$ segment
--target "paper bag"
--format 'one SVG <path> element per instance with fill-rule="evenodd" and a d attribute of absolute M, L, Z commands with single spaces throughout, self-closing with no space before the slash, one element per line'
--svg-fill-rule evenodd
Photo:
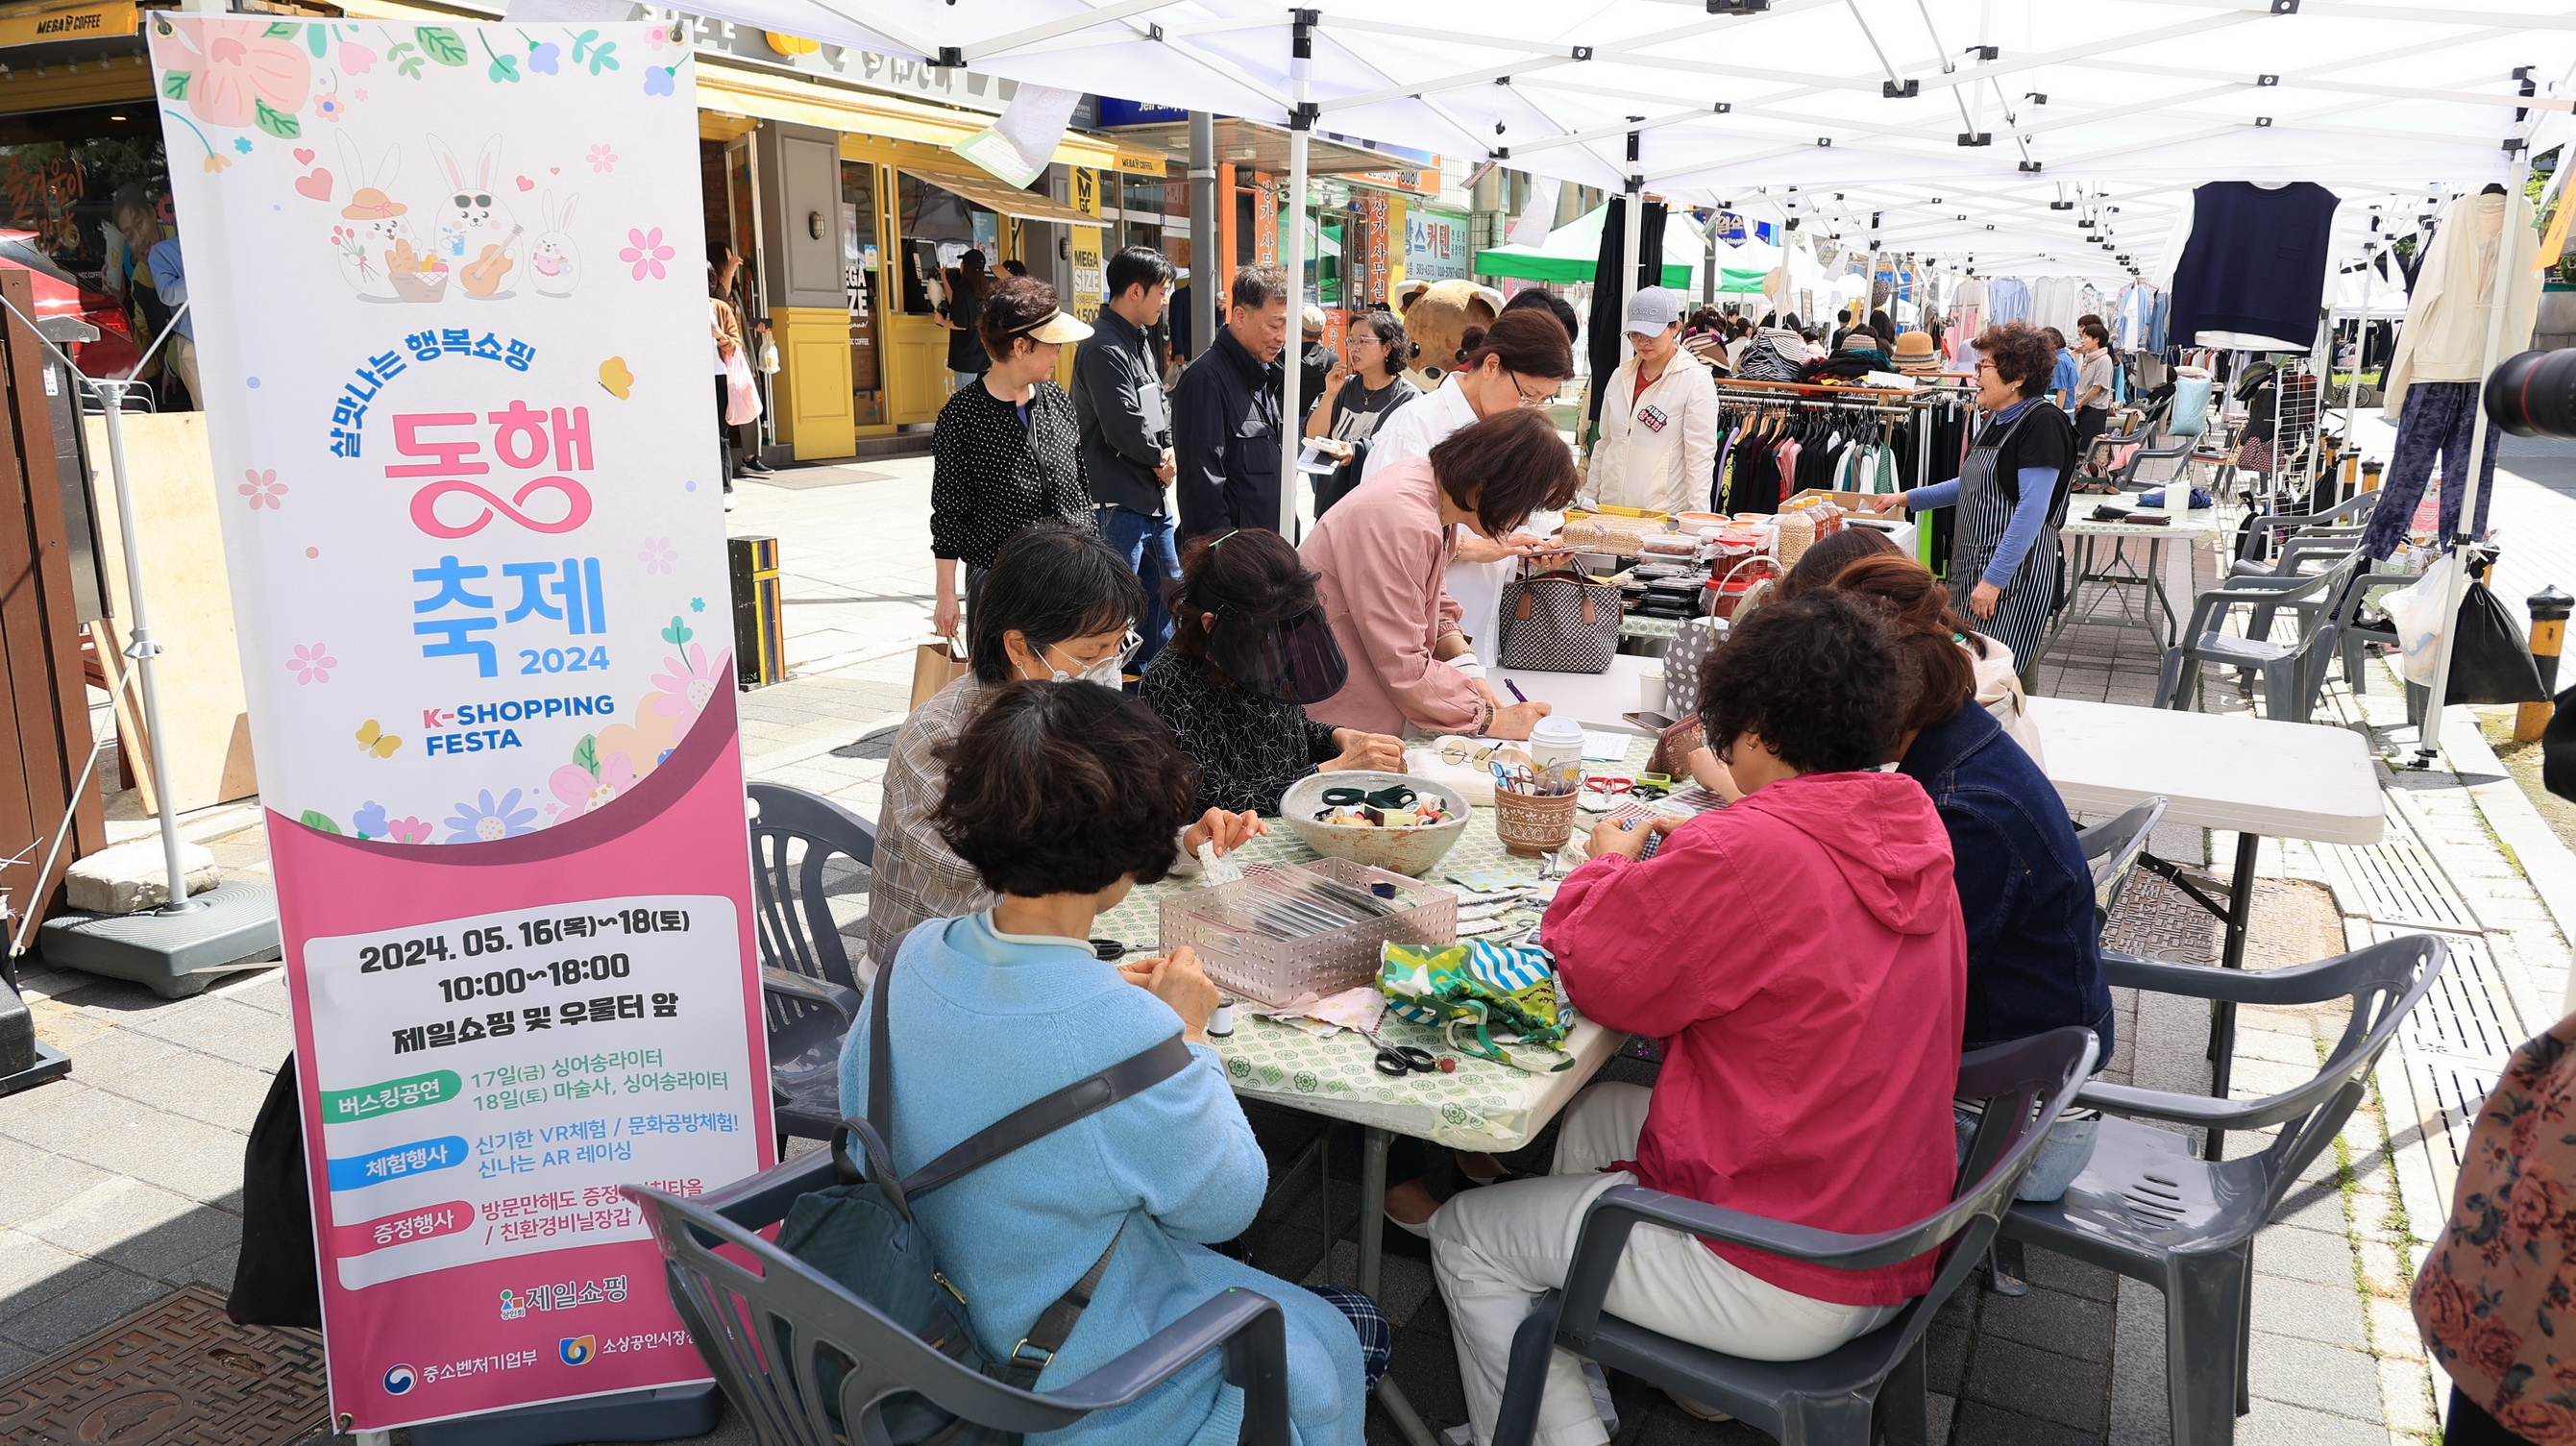
<path fill-rule="evenodd" d="M 922 643 L 917 647 L 909 707 L 917 709 L 943 688 L 968 672 L 971 666 L 962 647 L 950 639 L 938 638 Z"/>

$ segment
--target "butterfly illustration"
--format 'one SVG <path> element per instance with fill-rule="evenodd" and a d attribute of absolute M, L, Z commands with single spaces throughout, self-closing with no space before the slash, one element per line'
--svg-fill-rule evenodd
<path fill-rule="evenodd" d="M 354 735 L 362 750 L 379 758 L 389 758 L 404 742 L 400 737 L 382 732 L 378 720 L 368 719 Z"/>

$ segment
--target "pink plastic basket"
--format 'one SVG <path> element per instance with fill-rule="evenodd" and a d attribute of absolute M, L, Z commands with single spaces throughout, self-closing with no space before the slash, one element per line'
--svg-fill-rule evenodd
<path fill-rule="evenodd" d="M 1186 945 L 1198 954 L 1209 978 L 1232 994 L 1273 1007 L 1293 1006 L 1374 981 L 1382 944 L 1390 941 L 1446 945 L 1456 941 L 1457 895 L 1446 889 L 1342 859 L 1324 858 L 1300 865 L 1253 865 L 1244 881 L 1210 888 L 1185 888 L 1166 896 L 1159 905 L 1159 948 L 1165 952 Z M 1367 894 L 1372 884 L 1391 884 L 1397 889 L 1396 912 L 1297 937 L 1273 938 L 1262 925 L 1284 923 L 1287 912 L 1268 883 L 1293 882 L 1298 874 L 1312 874 Z M 1317 901 L 1323 909 L 1353 912 L 1328 897 Z"/>

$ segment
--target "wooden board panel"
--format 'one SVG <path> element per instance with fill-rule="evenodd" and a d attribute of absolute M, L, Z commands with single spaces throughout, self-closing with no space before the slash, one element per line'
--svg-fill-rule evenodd
<path fill-rule="evenodd" d="M 155 663 L 166 777 L 160 781 L 181 813 L 249 795 L 257 790 L 249 747 L 242 673 L 217 508 L 236 494 L 216 486 L 202 413 L 127 414 L 122 423 L 153 637 L 163 648 Z M 114 487 L 106 469 L 104 418 L 85 418 L 93 464 L 92 495 L 107 545 L 102 560 L 120 641 L 130 628 L 132 616 Z"/>

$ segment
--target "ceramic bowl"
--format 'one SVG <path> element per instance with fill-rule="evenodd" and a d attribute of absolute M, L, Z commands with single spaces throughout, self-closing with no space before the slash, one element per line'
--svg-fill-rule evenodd
<path fill-rule="evenodd" d="M 1292 785 L 1282 797 L 1281 814 L 1288 827 L 1315 852 L 1415 877 L 1424 875 L 1441 860 L 1465 833 L 1472 805 L 1460 791 L 1425 777 L 1385 772 L 1352 770 L 1316 773 Z M 1314 815 L 1325 807 L 1321 796 L 1328 788 L 1357 787 L 1373 793 L 1397 783 L 1410 787 L 1421 797 L 1439 797 L 1449 816 L 1444 822 L 1423 827 L 1389 828 L 1335 825 L 1318 822 Z"/>

